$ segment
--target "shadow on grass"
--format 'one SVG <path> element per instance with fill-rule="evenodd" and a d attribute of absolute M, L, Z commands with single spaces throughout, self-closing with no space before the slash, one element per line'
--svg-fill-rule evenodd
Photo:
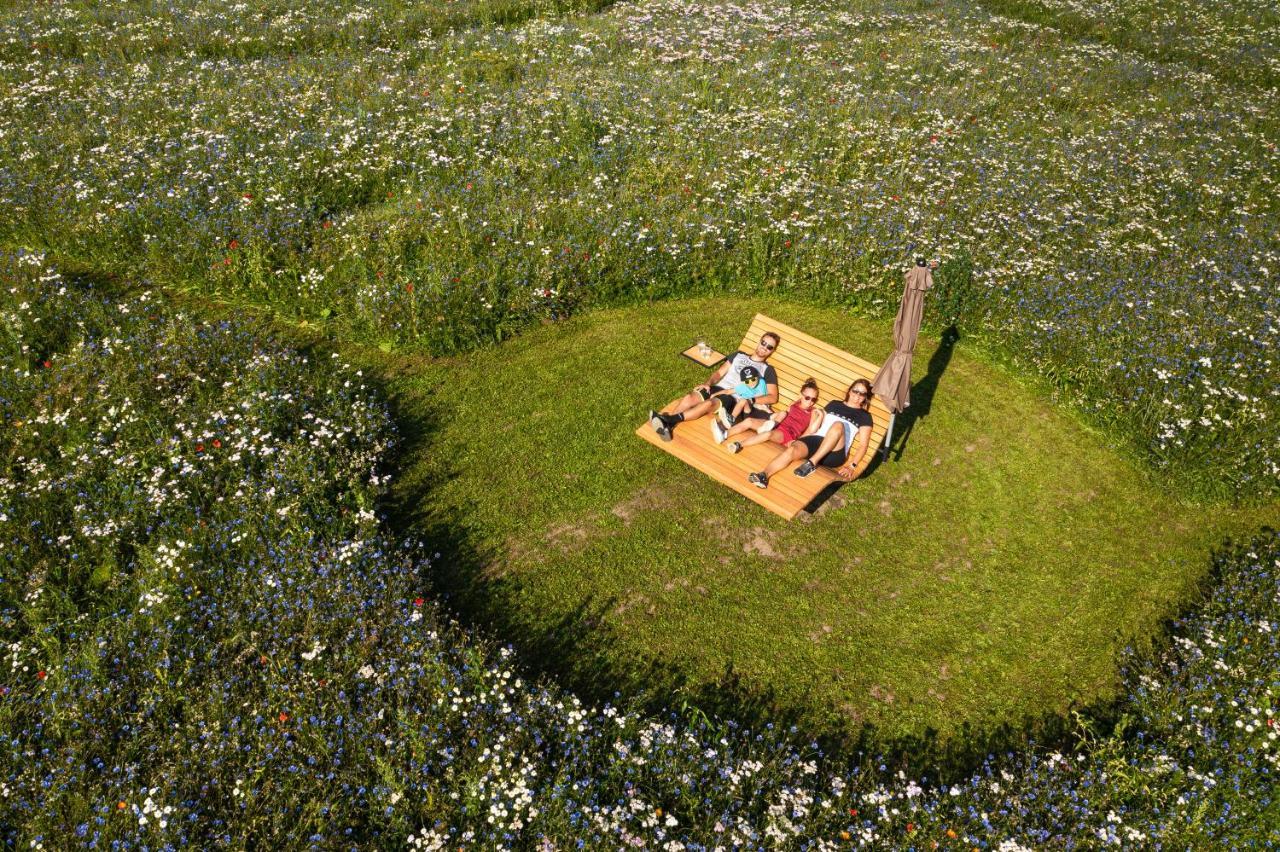
<path fill-rule="evenodd" d="M 891 437 L 890 445 L 876 451 L 858 480 L 873 476 L 891 453 L 895 462 L 900 460 L 915 423 L 929 414 L 938 383 L 950 362 L 956 344 L 961 337 L 957 328 L 953 323 L 943 333 L 938 347 L 930 358 L 927 375 L 911 388 L 911 404 L 896 419 L 896 431 Z M 827 484 L 802 510 L 811 514 L 816 512 L 846 484 L 838 481 Z"/>
<path fill-rule="evenodd" d="M 910 404 L 897 418 L 897 431 L 885 455 L 893 455 L 895 462 L 900 461 L 911 433 L 917 422 L 928 416 L 939 381 L 949 365 L 956 344 L 961 337 L 956 325 L 952 324 L 943 333 L 938 346 L 929 361 L 927 375 L 910 388 Z M 871 467 L 876 466 L 874 460 Z"/>
<path fill-rule="evenodd" d="M 716 736 L 736 728 L 761 733 L 771 728 L 800 747 L 813 743 L 838 762 L 891 767 L 940 781 L 966 776 L 989 755 L 1017 749 L 1033 740 L 1043 745 L 1066 743 L 1071 735 L 1069 715 L 1047 715 L 1018 725 L 978 731 L 966 725 L 943 741 L 933 730 L 914 737 L 884 737 L 873 725 L 835 710 L 781 699 L 774 689 L 750 681 L 728 665 L 716 678 L 695 677 L 678 659 L 638 654 L 608 624 L 619 599 L 592 595 L 552 619 L 530 616 L 519 578 L 501 570 L 511 555 L 484 541 L 480 530 L 469 528 L 464 510 L 439 508 L 433 493 L 461 472 L 458 463 L 445 459 L 428 466 L 417 463 L 432 450 L 437 428 L 450 416 L 427 391 L 398 392 L 394 381 L 382 383 L 384 396 L 390 401 L 402 441 L 389 463 L 403 479 L 395 486 L 386 510 L 396 535 L 425 540 L 438 555 L 427 581 L 456 617 L 470 628 L 515 646 L 521 667 L 530 680 L 548 677 L 594 706 L 607 702 L 661 719 L 677 718 L 690 726 L 707 725 Z M 1093 719 L 1105 720 L 1114 717 L 1109 703 L 1071 708 Z"/>

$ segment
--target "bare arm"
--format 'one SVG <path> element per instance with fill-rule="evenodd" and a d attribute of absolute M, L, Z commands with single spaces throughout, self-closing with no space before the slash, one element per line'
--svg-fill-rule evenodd
<path fill-rule="evenodd" d="M 730 363 L 727 358 L 711 375 L 707 381 L 697 387 L 709 390 L 712 386 L 717 384 L 722 379 L 729 369 Z"/>
<path fill-rule="evenodd" d="M 823 411 L 815 406 L 814 410 L 811 412 L 810 421 L 807 427 L 801 434 L 802 437 L 815 433 L 821 424 L 825 415 Z"/>
<path fill-rule="evenodd" d="M 771 405 L 778 401 L 778 387 L 776 383 L 767 384 L 767 389 L 765 394 L 756 398 L 755 403 L 762 406 Z"/>
<path fill-rule="evenodd" d="M 852 452 L 846 463 L 837 470 L 838 475 L 847 480 L 851 479 L 857 467 L 866 455 L 872 430 L 870 426 L 863 426 L 858 430 Z"/>

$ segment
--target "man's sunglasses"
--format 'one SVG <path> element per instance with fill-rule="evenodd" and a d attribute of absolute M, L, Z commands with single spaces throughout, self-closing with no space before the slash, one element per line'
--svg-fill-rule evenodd
<path fill-rule="evenodd" d="M 758 345 L 771 351 L 776 349 L 776 344 L 766 342 L 762 340 Z"/>

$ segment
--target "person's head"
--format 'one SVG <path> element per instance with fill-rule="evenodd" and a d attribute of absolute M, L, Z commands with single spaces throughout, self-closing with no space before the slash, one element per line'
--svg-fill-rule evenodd
<path fill-rule="evenodd" d="M 740 376 L 742 382 L 750 387 L 754 388 L 760 379 L 760 374 L 753 366 L 747 366 L 742 369 Z"/>
<path fill-rule="evenodd" d="M 846 403 L 859 408 L 865 408 L 869 407 L 871 396 L 871 385 L 869 381 L 860 377 L 851 383 L 846 393 Z"/>
<path fill-rule="evenodd" d="M 758 342 L 755 354 L 756 360 L 767 360 L 772 354 L 780 342 L 780 337 L 774 332 L 770 331 L 763 334 Z"/>
<path fill-rule="evenodd" d="M 812 409 L 816 404 L 819 397 L 819 391 L 817 383 L 815 379 L 811 377 L 806 379 L 801 388 L 800 395 L 798 400 L 801 406 L 806 410 Z"/>

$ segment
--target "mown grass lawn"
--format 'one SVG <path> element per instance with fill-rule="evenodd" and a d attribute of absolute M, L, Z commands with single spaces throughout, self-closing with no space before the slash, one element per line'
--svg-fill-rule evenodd
<path fill-rule="evenodd" d="M 717 709 L 767 707 L 772 719 L 798 719 L 814 731 L 853 733 L 868 724 L 890 739 L 1016 726 L 1108 699 L 1117 681 L 1115 656 L 1128 641 L 1144 641 L 1196 590 L 1211 547 L 1259 513 L 1184 506 L 1152 487 L 1096 434 L 966 348 L 923 336 L 915 362 L 917 421 L 889 460 L 841 491 L 813 515 L 785 522 L 632 435 L 648 407 L 672 399 L 704 374 L 676 354 L 698 336 L 731 349 L 759 310 L 874 361 L 890 349 L 890 329 L 831 310 L 771 300 L 685 300 L 595 313 L 535 331 L 499 347 L 453 360 L 400 362 L 389 383 L 409 433 L 397 490 L 402 522 L 453 548 L 437 581 L 463 611 L 488 622 L 588 695 L 667 692 L 661 700 Z"/>

